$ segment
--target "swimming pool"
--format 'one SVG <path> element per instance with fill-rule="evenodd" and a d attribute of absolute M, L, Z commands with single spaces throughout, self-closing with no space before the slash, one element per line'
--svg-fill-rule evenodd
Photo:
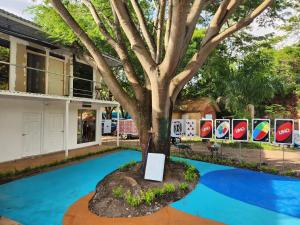
<path fill-rule="evenodd" d="M 171 206 L 187 213 L 233 225 L 300 225 L 300 180 L 261 173 L 240 169 L 190 160 L 188 162 L 195 165 L 201 174 L 201 179 L 195 190 L 183 199 L 171 204 Z M 105 176 L 123 164 L 132 160 L 141 160 L 141 154 L 135 151 L 126 150 L 110 154 L 76 164 L 12 182 L 0 186 L 0 215 L 16 220 L 25 225 L 60 225 L 66 209 L 77 200 L 95 189 L 96 184 Z"/>

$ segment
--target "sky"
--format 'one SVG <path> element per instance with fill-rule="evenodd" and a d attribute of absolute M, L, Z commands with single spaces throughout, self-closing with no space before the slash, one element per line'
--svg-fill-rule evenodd
<path fill-rule="evenodd" d="M 27 11 L 26 13 L 26 8 L 27 8 L 42 1 L 43 0 L 0 0 L 0 8 L 19 16 L 29 20 L 32 20 L 32 15 L 30 15 Z M 271 27 L 267 28 L 263 28 L 259 27 L 257 23 L 253 22 L 251 26 L 252 33 L 257 36 L 264 35 L 269 33 L 274 32 L 279 35 L 283 33 Z M 283 45 L 289 45 L 294 43 L 295 41 L 295 37 L 289 37 L 288 39 L 284 41 Z"/>

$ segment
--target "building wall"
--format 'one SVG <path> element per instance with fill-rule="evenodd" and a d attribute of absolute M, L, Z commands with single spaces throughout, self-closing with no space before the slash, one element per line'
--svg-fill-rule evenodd
<path fill-rule="evenodd" d="M 40 151 L 34 153 L 37 155 L 49 153 L 63 150 L 64 134 L 64 122 L 65 102 L 61 101 L 26 100 L 25 99 L 7 98 L 0 98 L 0 162 L 8 161 L 18 159 L 28 155 L 24 154 L 24 136 L 21 135 L 24 133 L 24 115 L 33 114 L 41 116 L 40 138 L 35 143 L 40 142 Z M 82 109 L 82 105 L 78 103 L 70 103 L 69 116 L 69 132 L 68 145 L 69 149 L 72 149 L 99 144 L 100 138 L 100 118 L 97 116 L 96 125 L 96 141 L 82 144 L 77 144 L 77 125 L 78 109 Z M 51 129 L 55 126 L 52 119 L 50 119 L 56 117 L 63 118 L 63 121 L 55 120 L 57 127 L 55 135 L 50 135 L 54 133 Z M 92 108 L 97 110 L 97 115 L 100 113 L 99 105 L 93 105 Z"/>

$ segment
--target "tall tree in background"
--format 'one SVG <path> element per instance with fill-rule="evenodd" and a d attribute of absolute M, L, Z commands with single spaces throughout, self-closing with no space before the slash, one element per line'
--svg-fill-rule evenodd
<path fill-rule="evenodd" d="M 266 11 L 265 17 L 275 16 L 278 9 L 283 6 L 285 1 L 259 0 L 244 1 L 240 0 L 167 0 L 142 1 L 134 0 L 114 0 L 106 1 L 94 0 L 70 1 L 50 0 L 51 5 L 64 21 L 72 30 L 94 60 L 105 82 L 117 101 L 131 114 L 137 125 L 142 146 L 144 151 L 147 141 L 148 132 L 152 127 L 153 135 L 154 151 L 163 153 L 168 157 L 170 153 L 170 144 L 169 139 L 172 108 L 179 93 L 184 86 L 200 69 L 210 54 L 223 40 L 251 23 L 259 15 Z M 128 94 L 122 86 L 116 76 L 103 57 L 103 53 L 97 44 L 94 38 L 89 35 L 91 24 L 83 25 L 76 15 L 76 10 L 80 8 L 83 3 L 89 13 L 87 17 L 92 17 L 101 37 L 117 55 L 123 66 L 126 78 L 133 91 L 133 95 Z M 200 39 L 195 52 L 188 60 L 184 59 L 196 26 L 206 27 L 204 36 Z M 135 69 L 136 60 L 142 69 L 142 74 Z"/>

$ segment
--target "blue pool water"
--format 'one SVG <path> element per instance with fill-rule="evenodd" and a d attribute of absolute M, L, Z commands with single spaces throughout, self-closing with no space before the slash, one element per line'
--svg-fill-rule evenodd
<path fill-rule="evenodd" d="M 261 173 L 190 160 L 186 160 L 191 164 L 195 165 L 201 174 L 201 179 L 195 190 L 180 200 L 170 205 L 175 208 L 194 215 L 219 221 L 227 224 L 238 225 L 300 225 L 300 180 Z M 96 183 L 109 173 L 128 161 L 141 159 L 140 152 L 127 150 L 111 154 L 45 173 L 11 182 L 0 186 L 0 215 L 11 218 L 25 225 L 60 225 L 65 212 L 72 203 L 95 189 Z"/>

